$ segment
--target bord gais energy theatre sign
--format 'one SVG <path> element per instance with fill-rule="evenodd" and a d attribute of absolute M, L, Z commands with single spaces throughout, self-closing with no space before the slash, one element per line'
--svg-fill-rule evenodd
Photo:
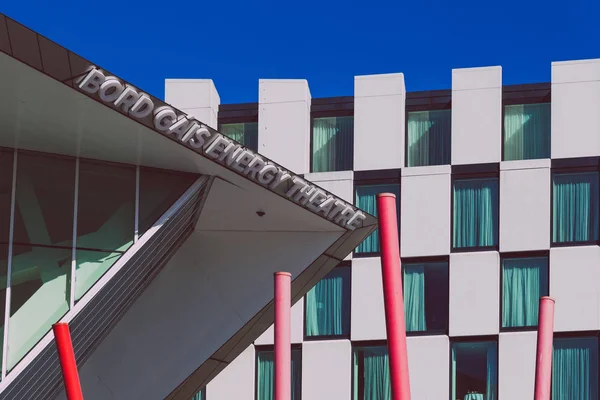
<path fill-rule="evenodd" d="M 79 90 L 103 102 L 167 136 L 180 142 L 199 153 L 273 191 L 349 230 L 360 228 L 367 217 L 364 213 L 342 200 L 305 181 L 300 177 L 288 171 L 230 139 L 191 117 L 125 83 L 113 76 L 109 76 L 99 69 L 94 67 L 76 83 Z"/>

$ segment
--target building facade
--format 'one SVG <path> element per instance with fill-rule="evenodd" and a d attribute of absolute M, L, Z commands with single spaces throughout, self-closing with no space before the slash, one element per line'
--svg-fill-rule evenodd
<path fill-rule="evenodd" d="M 260 80 L 259 103 L 205 106 L 199 98 L 209 99 L 216 90 L 208 81 L 166 81 L 166 101 L 209 114 L 222 132 L 258 150 L 364 210 L 375 213 L 375 193 L 394 192 L 398 198 L 401 255 L 412 398 L 416 400 L 501 400 L 533 398 L 538 298 L 550 294 L 556 301 L 553 379 L 553 400 L 598 399 L 600 308 L 600 249 L 599 245 L 600 153 L 600 59 L 551 63 L 551 83 L 503 86 L 501 67 L 452 69 L 452 90 L 406 93 L 403 73 L 354 77 L 354 96 L 313 100 L 305 80 Z M 380 400 L 389 398 L 389 380 L 378 238 L 375 232 L 292 307 L 293 400 Z M 207 399 L 271 400 L 273 327 L 269 328 L 198 395 Z"/>

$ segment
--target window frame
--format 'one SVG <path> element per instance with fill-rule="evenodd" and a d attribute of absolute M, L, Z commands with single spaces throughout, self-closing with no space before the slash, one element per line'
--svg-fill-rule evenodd
<path fill-rule="evenodd" d="M 453 375 L 452 366 L 452 357 L 453 345 L 457 343 L 471 343 L 494 342 L 496 346 L 496 362 L 497 380 L 496 397 L 500 400 L 500 369 L 499 334 L 493 335 L 480 335 L 472 336 L 450 337 L 449 340 L 449 386 L 448 388 L 449 398 L 452 399 L 452 379 Z"/>
<path fill-rule="evenodd" d="M 254 366 L 254 400 L 258 400 L 258 377 L 259 355 L 260 352 L 274 352 L 274 345 L 254 345 L 254 359 L 255 357 Z M 302 371 L 303 357 L 302 344 L 291 343 L 291 353 L 295 350 L 300 352 L 300 358 L 299 365 L 300 371 Z M 302 373 L 300 373 L 300 389 L 302 386 L 302 382 L 303 378 Z M 298 400 L 302 400 L 302 390 L 299 390 L 300 396 Z"/>
<path fill-rule="evenodd" d="M 217 131 L 221 132 L 222 125 L 230 124 L 249 123 L 259 123 L 259 103 L 242 103 L 240 104 L 223 104 L 219 105 L 218 122 L 218 126 Z M 256 152 L 258 151 L 258 140 L 257 138 L 256 148 L 250 145 L 243 145 L 247 148 Z"/>
<path fill-rule="evenodd" d="M 387 340 L 361 340 L 357 341 L 351 341 L 351 357 L 350 364 L 351 374 L 350 393 L 352 399 L 352 393 L 354 392 L 355 378 L 353 371 L 353 360 L 356 349 L 362 347 L 386 347 L 388 352 L 388 358 L 389 356 L 389 348 Z M 358 387 L 359 394 L 362 388 L 364 392 L 364 380 L 361 382 L 356 382 L 357 385 L 363 385 Z M 360 393 L 359 395 L 359 400 L 360 400 Z"/>

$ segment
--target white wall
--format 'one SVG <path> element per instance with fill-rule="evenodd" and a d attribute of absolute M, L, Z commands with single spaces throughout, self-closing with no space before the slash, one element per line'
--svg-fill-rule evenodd
<path fill-rule="evenodd" d="M 327 341 L 313 341 L 305 342 L 302 347 L 302 399 L 313 400 L 351 400 L 351 379 L 352 353 L 350 341 L 346 340 L 329 340 Z"/>
<path fill-rule="evenodd" d="M 302 343 L 303 339 L 304 321 L 304 298 L 300 298 L 292 307 L 291 312 L 291 343 Z M 274 345 L 274 325 L 271 325 L 255 342 L 256 345 Z"/>
<path fill-rule="evenodd" d="M 510 161 L 501 163 L 500 180 L 500 219 L 499 223 L 500 233 L 500 252 L 550 249 L 550 215 L 551 184 L 550 163 L 549 159 L 538 160 Z"/>
<path fill-rule="evenodd" d="M 497 162 L 501 161 L 502 93 L 502 68 L 498 67 L 491 67 L 456 69 L 452 70 L 452 164 L 464 164 Z"/>
<path fill-rule="evenodd" d="M 499 289 L 500 271 L 499 252 L 477 252 L 475 253 L 455 253 L 450 255 L 450 263 L 449 270 L 450 286 L 449 335 L 454 336 L 490 335 L 499 333 Z"/>
<path fill-rule="evenodd" d="M 451 167 L 447 165 L 409 168 L 402 169 L 401 212 L 401 257 L 445 255 L 450 254 L 450 205 Z"/>
<path fill-rule="evenodd" d="M 207 399 L 231 400 L 255 400 L 255 355 L 254 346 L 250 346 L 231 363 L 214 379 L 206 386 L 206 395 Z"/>
<path fill-rule="evenodd" d="M 194 117 L 200 121 L 216 129 L 218 122 L 218 110 L 220 103 L 220 97 L 212 80 L 208 79 L 165 79 L 165 101 L 184 112 Z"/>
<path fill-rule="evenodd" d="M 411 337 L 407 338 L 410 382 L 411 388 L 411 398 L 421 400 L 438 400 L 447 398 L 449 390 L 450 363 L 449 362 L 449 340 L 447 336 L 432 336 L 428 337 Z"/>
<path fill-rule="evenodd" d="M 354 258 L 352 262 L 351 295 L 351 338 L 353 341 L 362 340 L 378 340 L 386 338 L 386 331 L 381 269 L 380 259 L 377 257 L 367 258 Z"/>
<path fill-rule="evenodd" d="M 537 332 L 513 332 L 509 333 L 500 333 L 499 338 L 499 400 L 532 399 L 534 394 L 535 370 L 535 366 L 537 335 Z"/>
<path fill-rule="evenodd" d="M 405 116 L 405 102 L 406 92 L 403 73 L 356 76 L 354 82 L 354 171 L 400 168 L 404 166 Z"/>
<path fill-rule="evenodd" d="M 353 171 L 339 171 L 335 172 L 330 172 L 308 173 L 304 175 L 305 179 L 315 184 L 348 202 L 352 204 L 354 203 L 353 185 L 354 173 Z"/>
<path fill-rule="evenodd" d="M 298 174 L 309 173 L 310 147 L 310 115 L 311 97 L 308 82 L 304 80 L 282 80 L 260 79 L 259 84 L 259 115 L 258 152 L 265 156 L 274 160 L 286 168 Z"/>
<path fill-rule="evenodd" d="M 583 246 L 585 247 L 552 248 L 550 252 L 550 296 L 555 299 L 555 331 L 599 330 L 600 324 L 600 248 L 596 246 Z"/>
<path fill-rule="evenodd" d="M 551 89 L 552 93 L 551 110 L 551 152 L 552 158 L 559 158 L 593 156 L 600 155 L 600 94 L 600 59 L 589 60 L 557 62 L 552 62 L 552 80 Z"/>

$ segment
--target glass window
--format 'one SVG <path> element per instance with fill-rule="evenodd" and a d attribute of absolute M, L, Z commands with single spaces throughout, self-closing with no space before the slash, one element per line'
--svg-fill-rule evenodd
<path fill-rule="evenodd" d="M 391 400 L 391 391 L 390 374 L 388 352 L 386 346 L 370 346 L 368 347 L 355 347 L 353 357 L 353 400 Z"/>
<path fill-rule="evenodd" d="M 553 243 L 583 243 L 596 241 L 598 237 L 598 203 L 599 177 L 598 172 L 553 174 L 553 206 L 552 237 Z"/>
<path fill-rule="evenodd" d="M 450 164 L 451 147 L 451 110 L 439 110 L 437 111 L 430 111 L 408 112 L 408 140 L 407 167 Z"/>
<path fill-rule="evenodd" d="M 273 400 L 274 396 L 274 352 L 271 350 L 261 350 L 257 352 L 257 381 L 256 379 L 257 400 Z M 297 348 L 293 348 L 291 354 L 291 388 L 292 392 L 291 396 L 291 400 L 301 400 L 301 349 Z"/>
<path fill-rule="evenodd" d="M 353 137 L 354 117 L 350 116 L 338 117 L 313 118 L 312 147 L 312 172 L 323 172 L 352 170 L 353 166 Z"/>
<path fill-rule="evenodd" d="M 537 326 L 538 318 L 539 301 L 540 297 L 548 295 L 548 261 L 547 257 L 531 257 L 527 258 L 507 258 L 503 260 L 502 267 L 502 328 L 523 327 L 530 327 Z"/>
<path fill-rule="evenodd" d="M 398 218 L 400 217 L 399 208 L 400 190 L 398 184 L 390 184 L 388 185 L 362 185 L 356 187 L 356 206 L 374 216 L 377 216 L 376 197 L 377 194 L 386 192 L 395 194 L 397 201 L 397 212 Z M 378 231 L 376 230 L 368 237 L 356 248 L 355 253 L 375 253 L 379 252 L 379 242 Z"/>
<path fill-rule="evenodd" d="M 106 252 L 100 251 L 76 249 L 76 256 L 75 302 L 79 300 L 84 295 L 121 256 L 122 252 Z"/>
<path fill-rule="evenodd" d="M 306 294 L 305 301 L 305 333 L 307 337 L 349 336 L 350 326 L 350 267 L 337 267 L 330 272 L 327 276 L 320 281 Z"/>
<path fill-rule="evenodd" d="M 451 371 L 451 399 L 484 400 L 497 400 L 498 365 L 497 348 L 497 342 L 460 342 L 452 344 Z"/>
<path fill-rule="evenodd" d="M 551 122 L 550 113 L 550 103 L 539 103 L 541 104 L 508 105 L 504 107 L 504 160 L 518 160 L 550 158 L 550 126 Z"/>
<path fill-rule="evenodd" d="M 598 399 L 598 341 L 597 337 L 592 337 L 588 338 L 554 338 L 554 345 L 552 367 L 552 400 L 594 400 Z"/>
<path fill-rule="evenodd" d="M 449 300 L 448 262 L 426 262 L 424 263 L 403 263 L 403 290 L 406 325 L 407 332 L 446 332 L 448 324 Z"/>
<path fill-rule="evenodd" d="M 13 160 L 13 150 L 8 150 L 0 149 L 0 319 L 0 332 L 4 331 L 4 322 L 8 265 L 8 257 L 10 222 L 12 190 Z M 0 358 L 2 355 L 2 348 L 0 348 Z M 0 347 L 2 344 L 2 338 L 0 338 Z"/>
<path fill-rule="evenodd" d="M 256 151 L 258 148 L 258 122 L 248 122 L 246 123 L 236 123 L 224 124 L 220 125 L 220 129 L 221 133 L 242 144 L 251 149 Z"/>
<path fill-rule="evenodd" d="M 453 248 L 493 247 L 498 245 L 498 178 L 486 178 L 484 179 L 475 179 L 455 180 L 453 187 Z"/>
<path fill-rule="evenodd" d="M 193 396 L 191 400 L 206 400 L 206 396 L 205 387 L 198 392 L 198 393 Z"/>

